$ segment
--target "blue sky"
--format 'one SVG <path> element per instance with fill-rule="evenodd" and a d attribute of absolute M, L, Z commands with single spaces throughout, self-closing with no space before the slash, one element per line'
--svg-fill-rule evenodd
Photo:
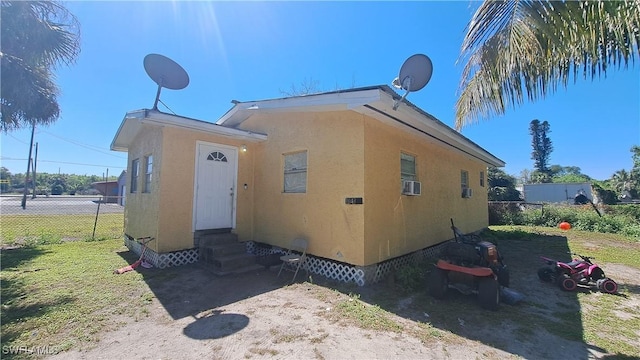
<path fill-rule="evenodd" d="M 190 75 L 190 84 L 183 90 L 162 89 L 161 100 L 180 115 L 214 122 L 231 107 L 231 100 L 247 101 L 281 97 L 294 86 L 299 87 L 302 82 L 314 82 L 323 91 L 391 83 L 405 59 L 416 53 L 426 54 L 432 59 L 434 70 L 431 80 L 425 88 L 408 96 L 410 101 L 450 126 L 454 125 L 454 108 L 462 64 L 456 64 L 466 25 L 480 3 L 467 1 L 417 2 L 141 2 L 82 2 L 65 3 L 81 24 L 81 54 L 75 66 L 59 68 L 56 73 L 60 89 L 61 118 L 53 125 L 36 129 L 35 141 L 38 145 L 38 172 L 83 174 L 118 175 L 126 166 L 126 153 L 109 151 L 110 144 L 127 110 L 152 107 L 157 87 L 143 69 L 143 57 L 150 53 L 160 53 L 179 63 Z M 549 121 L 554 148 L 549 164 L 580 167 L 583 173 L 600 180 L 608 179 L 616 170 L 632 168 L 630 147 L 640 144 L 640 65 L 626 70 L 612 71 L 604 79 L 592 81 L 582 79 L 539 102 L 529 103 L 508 111 L 505 115 L 467 126 L 461 131 L 464 135 L 506 162 L 505 172 L 518 176 L 523 169 L 533 169 L 529 123 L 534 119 Z M 25 173 L 30 131 L 22 130 L 1 135 L 2 165 L 14 173 Z M 159 110 L 170 112 L 160 104 Z"/>

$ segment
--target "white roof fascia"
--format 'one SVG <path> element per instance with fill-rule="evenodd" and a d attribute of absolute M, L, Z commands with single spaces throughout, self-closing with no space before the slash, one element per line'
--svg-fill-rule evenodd
<path fill-rule="evenodd" d="M 272 112 L 305 112 L 351 110 L 369 115 L 387 124 L 419 135 L 429 141 L 454 148 L 461 152 L 479 159 L 492 166 L 503 167 L 505 163 L 453 129 L 422 110 L 417 110 L 414 106 L 402 101 L 397 110 L 393 110 L 395 99 L 391 94 L 379 87 L 361 90 L 329 93 L 258 101 L 236 102 L 234 106 L 215 123 L 230 128 L 236 127 L 255 113 Z"/>
<path fill-rule="evenodd" d="M 142 126 L 140 120 L 145 117 L 146 110 L 137 110 L 126 113 L 112 141 L 110 148 L 113 151 L 119 151 L 128 152 L 128 146 L 133 138 L 138 132 Z"/>
<path fill-rule="evenodd" d="M 227 127 L 236 127 L 254 113 L 273 112 L 303 112 L 326 111 L 337 111 L 354 109 L 371 102 L 380 100 L 380 92 L 377 88 L 368 90 L 330 93 L 326 94 L 309 95 L 278 99 L 242 102 L 236 103 L 234 107 L 219 119 L 215 124 Z"/>
<path fill-rule="evenodd" d="M 127 113 L 124 118 L 111 144 L 111 150 L 118 151 L 128 151 L 128 147 L 133 139 L 141 129 L 144 124 L 159 126 L 173 127 L 215 134 L 232 138 L 241 139 L 253 142 L 259 142 L 267 140 L 267 136 L 263 134 L 220 126 L 215 124 L 193 119 L 167 114 L 152 110 L 135 110 Z"/>
<path fill-rule="evenodd" d="M 182 128 L 210 133 L 257 142 L 263 141 L 267 139 L 266 135 L 243 130 L 235 129 L 222 126 L 216 124 L 172 115 L 149 110 L 147 117 L 141 120 L 141 123 Z"/>

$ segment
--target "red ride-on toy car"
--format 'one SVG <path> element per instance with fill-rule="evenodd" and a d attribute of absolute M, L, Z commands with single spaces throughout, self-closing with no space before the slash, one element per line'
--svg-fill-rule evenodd
<path fill-rule="evenodd" d="M 555 283 L 562 289 L 566 291 L 575 291 L 578 285 L 592 286 L 595 285 L 599 290 L 606 293 L 615 294 L 618 289 L 617 283 L 613 280 L 606 277 L 604 271 L 596 264 L 590 261 L 595 258 L 572 253 L 579 258 L 574 258 L 573 261 L 567 263 L 544 257 L 540 258 L 548 265 L 538 270 L 538 276 L 542 281 Z"/>
<path fill-rule="evenodd" d="M 500 302 L 501 286 L 509 287 L 509 272 L 500 255 L 495 244 L 485 241 L 476 235 L 466 235 L 460 232 L 453 224 L 453 220 L 451 220 L 455 240 L 446 244 L 441 253 L 441 257 L 436 264 L 428 279 L 427 286 L 428 293 L 438 299 L 443 298 L 449 288 L 453 288 L 465 294 L 477 294 L 480 305 L 484 308 L 491 310 L 497 310 Z"/>

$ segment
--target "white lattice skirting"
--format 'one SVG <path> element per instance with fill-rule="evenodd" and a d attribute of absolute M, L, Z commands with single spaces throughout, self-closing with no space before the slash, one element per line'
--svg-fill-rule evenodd
<path fill-rule="evenodd" d="M 445 242 L 431 247 L 425 248 L 409 254 L 368 266 L 357 266 L 319 257 L 308 255 L 304 267 L 308 272 L 320 275 L 343 282 L 353 282 L 360 286 L 376 283 L 383 279 L 393 270 L 409 265 L 426 258 L 432 258 L 438 255 Z M 149 249 L 146 250 L 144 259 L 155 267 L 162 268 L 184 265 L 197 262 L 199 258 L 198 248 L 159 254 Z M 249 240 L 246 244 L 248 253 L 260 256 L 278 253 L 284 254 L 288 250 L 257 243 Z M 125 237 L 124 242 L 128 249 L 139 255 L 142 250 L 142 245 L 134 240 L 130 240 Z"/>
<path fill-rule="evenodd" d="M 198 248 L 159 254 L 148 248 L 145 252 L 144 259 L 155 267 L 158 268 L 164 268 L 174 266 L 179 266 L 197 262 L 199 259 L 199 253 Z M 130 240 L 125 237 L 124 242 L 128 249 L 138 255 L 140 255 L 142 251 L 142 245 L 138 242 L 134 240 Z"/>
<path fill-rule="evenodd" d="M 425 248 L 415 252 L 379 263 L 367 266 L 357 266 L 314 256 L 308 255 L 304 266 L 306 271 L 324 276 L 328 278 L 344 282 L 353 282 L 360 286 L 371 284 L 378 282 L 384 278 L 393 270 L 409 265 L 426 258 L 432 258 L 438 255 L 445 242 L 431 247 Z M 272 247 L 250 241 L 246 243 L 247 245 L 247 252 L 260 256 L 278 253 L 285 253 L 287 249 L 283 249 L 276 247 Z"/>

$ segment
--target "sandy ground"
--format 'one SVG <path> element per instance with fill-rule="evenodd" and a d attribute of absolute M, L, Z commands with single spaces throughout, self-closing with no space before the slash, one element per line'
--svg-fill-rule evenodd
<path fill-rule="evenodd" d="M 449 300 L 466 309 L 461 316 L 444 319 L 438 314 L 435 300 L 421 294 L 414 294 L 380 307 L 390 312 L 389 319 L 396 325 L 396 329 L 377 330 L 364 328 L 356 320 L 342 316 L 337 307 L 346 302 L 357 300 L 347 294 L 358 291 L 365 307 L 375 303 L 373 299 L 396 288 L 388 281 L 364 288 L 353 286 L 336 291 L 337 283 L 314 279 L 315 284 L 299 282 L 289 286 L 290 273 L 277 277 L 277 269 L 256 271 L 239 275 L 215 276 L 199 264 L 166 270 L 148 269 L 145 277 L 153 296 L 149 314 L 141 319 L 121 319 L 123 323 L 117 330 L 100 334 L 100 341 L 84 349 L 68 351 L 49 357 L 53 359 L 357 359 L 488 359 L 526 358 L 530 359 L 577 358 L 603 358 L 616 349 L 601 349 L 581 342 L 569 341 L 537 328 L 525 332 L 517 323 L 500 321 L 500 311 L 523 312 L 522 318 L 552 316 L 558 304 L 567 302 L 568 295 L 551 286 L 519 289 L 527 298 L 526 303 L 515 305 L 501 305 L 501 310 L 494 313 L 497 320 L 487 325 L 486 316 L 476 318 L 471 314 L 482 311 L 474 300 L 462 295 L 450 295 Z M 619 283 L 634 284 L 640 276 L 640 271 L 616 264 L 610 266 L 610 271 L 615 272 Z M 632 293 L 621 308 L 619 316 L 640 316 L 631 310 L 640 308 L 638 286 L 634 285 Z M 512 269 L 512 279 L 520 277 L 535 277 L 535 272 Z M 536 301 L 552 304 L 549 308 L 527 305 Z M 593 292 L 592 296 L 612 296 Z M 562 309 L 572 311 L 571 304 Z"/>
<path fill-rule="evenodd" d="M 426 328 L 412 317 L 424 316 L 423 321 L 428 323 L 430 315 L 426 312 L 415 316 L 416 311 L 428 310 L 428 304 L 420 304 L 425 301 L 409 296 L 398 303 L 396 313 L 391 313 L 391 319 L 403 329 L 399 331 L 365 329 L 349 319 L 343 320 L 336 316 L 338 304 L 345 301 L 357 301 L 347 295 L 324 286 L 307 283 L 288 285 L 285 279 L 276 277 L 275 271 L 263 271 L 218 278 L 199 266 L 187 266 L 175 271 L 171 279 L 150 281 L 150 286 L 156 296 L 151 303 L 149 316 L 137 321 L 124 320 L 125 324 L 117 330 L 103 333 L 99 342 L 90 348 L 62 353 L 51 358 L 58 359 L 328 359 L 455 359 L 556 358 L 559 351 L 566 358 L 602 358 L 608 351 L 556 337 L 544 331 L 533 331 L 524 341 L 513 336 L 514 325 L 502 324 L 500 329 L 473 322 L 473 318 L 457 320 L 457 324 L 444 329 Z M 640 305 L 638 298 L 630 299 L 631 305 Z"/>

